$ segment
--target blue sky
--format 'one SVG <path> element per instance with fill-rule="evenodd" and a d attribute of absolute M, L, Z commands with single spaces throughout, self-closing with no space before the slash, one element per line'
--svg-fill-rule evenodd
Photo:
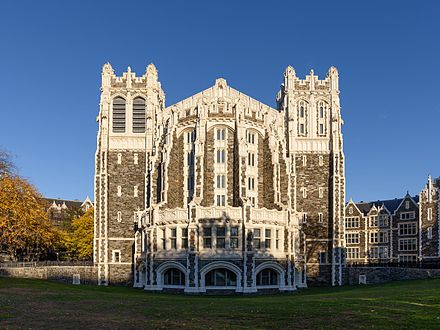
<path fill-rule="evenodd" d="M 302 78 L 312 69 L 323 78 L 331 64 L 339 69 L 346 164 L 347 197 L 356 200 L 371 200 L 400 197 L 408 190 L 413 194 L 419 193 L 429 175 L 440 176 L 440 18 L 440 1 L 247 1 L 7 1 L 0 1 L 0 146 L 13 154 L 21 174 L 29 178 L 44 195 L 69 199 L 93 197 L 93 177 L 101 67 L 108 60 L 119 76 L 129 66 L 138 74 L 143 74 L 148 63 L 155 62 L 166 96 L 168 105 L 212 85 L 217 77 L 225 77 L 230 85 L 273 107 L 285 67 L 291 64 Z"/>

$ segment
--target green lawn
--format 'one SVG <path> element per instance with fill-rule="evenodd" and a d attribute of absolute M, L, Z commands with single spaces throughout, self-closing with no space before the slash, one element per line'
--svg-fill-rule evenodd
<path fill-rule="evenodd" d="M 291 294 L 247 296 L 190 296 L 150 293 L 130 288 L 117 287 L 76 286 L 40 280 L 0 278 L 0 328 L 138 328 L 314 328 L 440 328 L 440 279 L 394 282 L 385 285 L 330 288 L 310 288 Z"/>

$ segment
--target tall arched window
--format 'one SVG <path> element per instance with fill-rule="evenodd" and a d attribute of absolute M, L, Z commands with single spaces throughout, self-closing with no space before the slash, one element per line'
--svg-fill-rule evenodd
<path fill-rule="evenodd" d="M 132 120 L 133 128 L 133 133 L 144 133 L 145 131 L 145 123 L 146 119 L 145 110 L 145 101 L 142 97 L 138 97 L 134 99 L 133 104 L 133 122 Z"/>
<path fill-rule="evenodd" d="M 278 285 L 278 273 L 272 269 L 270 268 L 265 268 L 257 274 L 257 286 L 273 286 Z"/>
<path fill-rule="evenodd" d="M 113 99 L 113 132 L 118 133 L 125 133 L 126 117 L 126 104 L 125 100 L 121 97 L 117 97 Z"/>
<path fill-rule="evenodd" d="M 176 268 L 170 268 L 165 272 L 164 277 L 164 285 L 169 285 L 184 286 L 185 284 L 185 275 L 183 272 Z"/>
<path fill-rule="evenodd" d="M 206 274 L 205 281 L 205 285 L 208 286 L 236 286 L 237 282 L 237 277 L 235 273 L 227 269 L 223 268 L 218 268 L 220 269 L 216 269 L 212 270 Z"/>

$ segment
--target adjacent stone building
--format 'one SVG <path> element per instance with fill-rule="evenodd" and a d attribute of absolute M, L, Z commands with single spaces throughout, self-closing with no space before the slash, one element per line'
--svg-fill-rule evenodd
<path fill-rule="evenodd" d="M 80 216 L 81 213 L 85 212 L 94 206 L 88 195 L 85 200 L 81 202 L 80 200 L 68 200 L 56 198 L 43 198 L 46 202 L 47 206 L 48 217 L 50 221 L 54 224 L 59 227 L 64 227 L 70 225 L 70 221 L 74 218 Z"/>
<path fill-rule="evenodd" d="M 346 258 L 348 264 L 403 262 L 432 261 L 440 261 L 439 220 L 439 196 L 440 178 L 433 181 L 429 176 L 427 185 L 419 196 L 411 196 L 407 193 L 404 198 L 371 202 L 364 202 L 356 203 L 351 200 L 346 207 L 345 230 Z"/>
<path fill-rule="evenodd" d="M 94 260 L 98 270 L 98 282 L 102 285 L 113 283 L 129 283 L 147 290 L 176 290 L 192 293 L 201 293 L 220 290 L 247 293 L 269 290 L 289 291 L 312 284 L 341 285 L 344 260 L 344 219 L 345 177 L 337 69 L 332 66 L 323 80 L 311 72 L 304 80 L 297 77 L 294 69 L 289 66 L 284 73 L 282 86 L 276 98 L 277 108 L 272 108 L 229 86 L 225 79 L 218 78 L 213 86 L 166 108 L 164 94 L 154 65 L 150 63 L 141 77 L 130 70 L 117 77 L 109 63 L 103 67 L 95 168 L 95 225 Z"/>

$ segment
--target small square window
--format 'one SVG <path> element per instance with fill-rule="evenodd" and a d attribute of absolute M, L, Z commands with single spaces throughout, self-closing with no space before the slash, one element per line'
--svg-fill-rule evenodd
<path fill-rule="evenodd" d="M 114 263 L 120 263 L 121 261 L 121 254 L 120 250 L 113 250 L 112 256 L 113 262 Z"/>

